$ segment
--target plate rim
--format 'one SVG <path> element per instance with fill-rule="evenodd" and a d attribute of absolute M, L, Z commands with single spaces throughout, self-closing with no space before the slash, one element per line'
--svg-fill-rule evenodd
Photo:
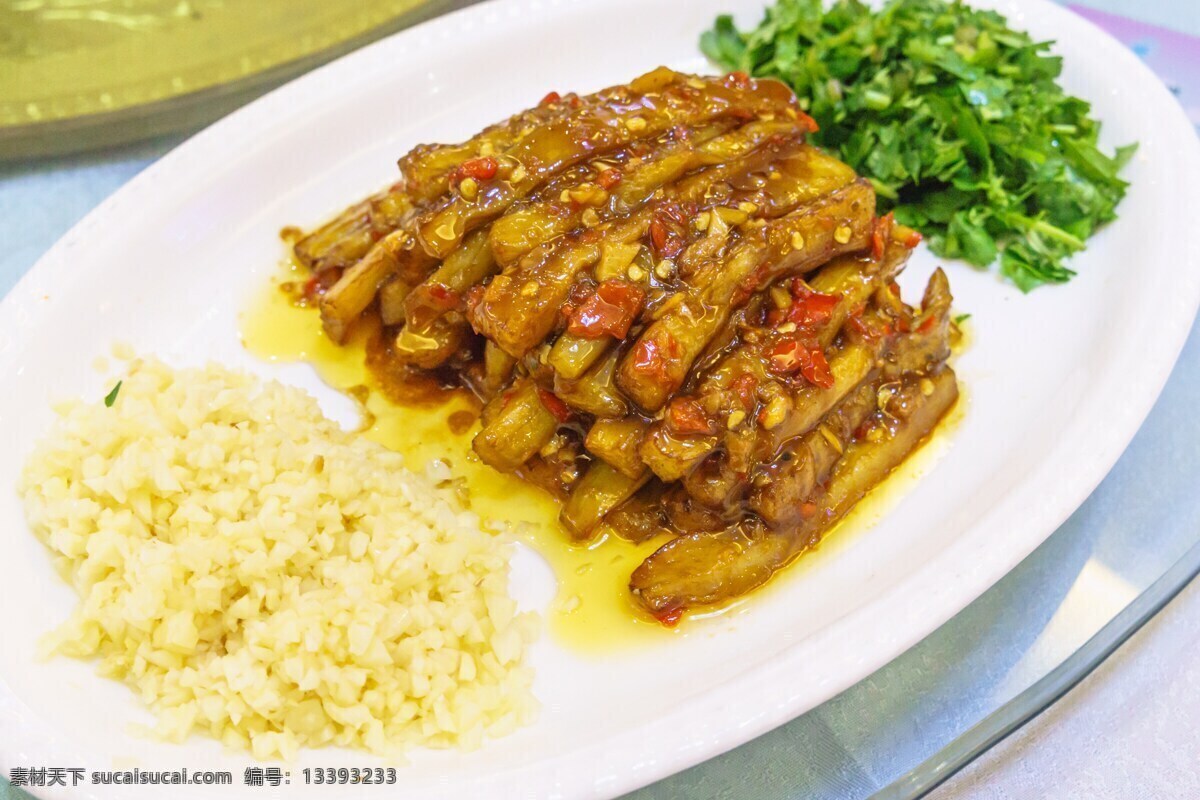
<path fill-rule="evenodd" d="M 1097 453 L 1089 469 L 1074 477 L 1064 497 L 1026 522 L 1016 544 L 989 547 L 951 581 L 937 585 L 952 547 L 904 577 L 889 592 L 748 669 L 716 688 L 711 696 L 684 705 L 636 729 L 542 761 L 536 774 L 509 767 L 495 772 L 487 784 L 474 775 L 463 780 L 462 790 L 505 785 L 542 775 L 537 784 L 559 796 L 611 797 L 627 792 L 717 756 L 798 716 L 866 677 L 914 645 L 977 598 L 1048 538 L 1103 480 L 1138 431 L 1167 382 L 1192 327 L 1200 301 L 1200 238 L 1194 238 L 1183 251 L 1182 292 L 1173 299 L 1179 308 L 1159 332 L 1158 344 L 1141 366 L 1142 391 L 1120 411 L 1120 423 L 1088 441 Z M 411 43 L 413 60 L 436 41 L 460 30 L 461 23 L 490 15 L 523 16 L 551 12 L 537 24 L 553 23 L 554 15 L 599 7 L 598 0 L 577 5 L 561 0 L 486 0 L 392 35 L 306 73 L 205 128 L 139 173 L 89 212 L 34 263 L 0 301 L 0 321 L 15 320 L 23 300 L 33 301 L 46 280 L 69 276 L 71 251 L 95 228 L 163 176 L 197 170 L 197 156 L 220 151 L 225 134 L 251 131 L 269 119 L 273 109 L 300 99 L 311 85 L 353 76 L 356 70 Z M 841 675 L 814 690 L 799 691 L 782 701 L 758 702 L 754 686 L 777 686 L 776 677 L 793 665 L 802 642 L 828 641 L 834 628 L 841 637 L 857 629 L 868 615 L 878 619 L 889 597 L 935 586 L 923 606 L 934 611 L 903 627 L 903 644 L 872 648 L 865 659 L 858 650 L 840 654 L 830 670 Z M 1062 29 L 1059 39 L 1081 29 L 1095 46 L 1137 78 L 1131 78 L 1163 112 L 1161 119 L 1172 139 L 1187 131 L 1180 153 L 1181 175 L 1193 177 L 1183 205 L 1200 211 L 1200 142 L 1182 109 L 1156 75 L 1130 51 L 1086 18 L 1045 0 L 973 0 L 980 7 L 1012 7 L 1043 16 L 1048 26 Z M 601 782 L 591 766 L 612 760 L 637 765 Z M 665 738 L 675 745 L 648 762 L 642 757 L 648 744 Z M 23 745 L 0 739 L 0 768 Z M 706 723 L 688 738 L 680 738 L 681 720 L 703 719 Z M 7 330 L 0 334 L 0 352 L 19 345 L 20 337 Z M 0 677 L 0 708 L 19 700 Z M 1020 490 L 1009 492 L 991 511 L 998 516 Z M 52 790 L 37 794 L 43 797 L 80 797 L 79 793 Z M 749 10 L 761 8 L 762 0 L 751 0 Z"/>

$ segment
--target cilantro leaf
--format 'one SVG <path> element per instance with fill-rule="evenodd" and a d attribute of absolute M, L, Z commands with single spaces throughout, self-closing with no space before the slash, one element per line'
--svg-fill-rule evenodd
<path fill-rule="evenodd" d="M 104 406 L 111 408 L 114 404 L 116 400 L 123 383 L 123 380 L 118 380 L 110 392 L 104 397 Z"/>
<path fill-rule="evenodd" d="M 837 0 L 826 10 L 820 0 L 777 0 L 754 30 L 739 31 L 728 16 L 720 16 L 701 39 L 701 50 L 720 65 L 788 83 L 821 127 L 813 141 L 836 152 L 876 187 L 881 213 L 894 208 L 898 221 L 921 229 L 933 252 L 984 267 L 998 261 L 1001 273 L 1025 292 L 1047 283 L 1065 283 L 1075 274 L 1065 263 L 1101 225 L 1112 220 L 1128 185 L 1119 175 L 1137 146 L 1120 147 L 1110 156 L 1097 145 L 1100 127 L 1086 101 L 1066 95 L 1057 83 L 1062 60 L 1048 53 L 1051 43 L 1034 41 L 1025 33 L 1011 29 L 999 13 L 971 8 L 958 0 L 890 0 L 877 12 L 858 0 Z"/>

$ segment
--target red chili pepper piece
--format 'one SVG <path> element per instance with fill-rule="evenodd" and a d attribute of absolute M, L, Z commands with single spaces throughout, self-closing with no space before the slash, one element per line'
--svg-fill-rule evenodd
<path fill-rule="evenodd" d="M 910 249 L 915 248 L 923 239 L 922 234 L 917 231 L 913 230 L 909 232 L 904 241 L 905 246 Z"/>
<path fill-rule="evenodd" d="M 667 627 L 673 627 L 679 622 L 683 615 L 685 610 L 682 608 L 675 608 L 654 613 L 653 616 L 662 624 Z"/>
<path fill-rule="evenodd" d="M 646 338 L 641 340 L 635 345 L 632 356 L 633 360 L 632 366 L 635 371 L 645 376 L 649 380 L 664 384 L 670 380 L 669 366 L 671 361 L 678 358 L 679 347 L 677 342 L 669 335 L 664 335 L 661 343 L 653 339 Z"/>
<path fill-rule="evenodd" d="M 886 216 L 876 218 L 873 222 L 871 238 L 872 242 L 872 258 L 876 261 L 881 261 L 885 253 L 887 244 L 891 237 L 894 215 L 890 211 Z"/>
<path fill-rule="evenodd" d="M 453 309 L 457 307 L 461 298 L 459 294 L 445 285 L 440 283 L 433 283 L 428 287 L 427 294 L 430 300 L 430 304 L 439 310 L 444 311 Z"/>
<path fill-rule="evenodd" d="M 801 516 L 805 518 L 811 518 L 817 511 L 818 507 L 816 503 L 809 501 L 805 501 L 800 504 L 799 509 Z"/>
<path fill-rule="evenodd" d="M 927 334 L 933 330 L 937 323 L 937 318 L 930 316 L 921 322 L 917 329 L 918 333 Z"/>
<path fill-rule="evenodd" d="M 765 349 L 770 368 L 780 374 L 794 374 L 798 372 L 813 385 L 823 388 L 830 388 L 833 384 L 833 378 L 827 361 L 820 346 L 790 337 L 777 342 Z"/>
<path fill-rule="evenodd" d="M 645 300 L 645 292 L 637 285 L 621 279 L 611 279 L 600 284 L 593 293 L 571 311 L 567 330 L 571 334 L 585 338 L 594 339 L 607 335 L 622 339 L 627 335 Z"/>
<path fill-rule="evenodd" d="M 684 246 L 682 239 L 671 230 L 666 223 L 659 218 L 655 218 L 650 224 L 649 229 L 652 243 L 655 251 L 662 258 L 672 258 L 680 253 Z"/>
<path fill-rule="evenodd" d="M 797 122 L 809 133 L 816 133 L 821 129 L 815 119 L 803 111 L 797 110 Z"/>
<path fill-rule="evenodd" d="M 561 95 L 555 91 L 551 91 L 543 97 L 539 103 L 539 105 L 545 105 L 559 102 L 561 99 Z"/>
<path fill-rule="evenodd" d="M 677 397 L 672 400 L 668 408 L 666 416 L 669 426 L 674 432 L 682 434 L 708 434 L 714 432 L 713 424 L 699 404 L 693 399 L 685 397 Z"/>
<path fill-rule="evenodd" d="M 314 301 L 320 297 L 340 279 L 342 273 L 341 269 L 327 269 L 311 277 L 303 286 L 303 295 L 306 301 Z"/>
<path fill-rule="evenodd" d="M 665 247 L 668 234 L 666 227 L 660 220 L 655 219 L 650 222 L 649 229 L 652 243 L 656 251 L 660 251 Z"/>
<path fill-rule="evenodd" d="M 744 409 L 748 410 L 752 408 L 756 401 L 757 378 L 752 373 L 743 373 L 734 380 L 731 385 L 732 390 L 736 393 Z"/>
<path fill-rule="evenodd" d="M 787 311 L 786 318 L 802 331 L 813 333 L 830 320 L 840 300 L 839 296 L 825 294 L 814 291 L 801 279 L 793 279 L 791 287 L 793 302 Z"/>
<path fill-rule="evenodd" d="M 623 175 L 618 169 L 608 169 L 601 172 L 596 181 L 597 184 L 606 190 L 610 190 L 621 182 Z"/>
<path fill-rule="evenodd" d="M 568 406 L 562 400 L 552 393 L 540 387 L 537 391 L 540 400 L 544 407 L 561 423 L 567 422 L 571 417 L 571 412 Z"/>
<path fill-rule="evenodd" d="M 461 176 L 479 180 L 488 180 L 496 176 L 499 164 L 496 158 L 492 156 L 487 156 L 470 159 L 462 163 L 459 169 Z"/>

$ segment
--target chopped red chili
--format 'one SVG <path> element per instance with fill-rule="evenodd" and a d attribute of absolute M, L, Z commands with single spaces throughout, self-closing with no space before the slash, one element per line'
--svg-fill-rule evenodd
<path fill-rule="evenodd" d="M 814 333 L 829 321 L 840 300 L 839 296 L 820 293 L 812 290 L 802 279 L 798 278 L 793 280 L 791 287 L 793 302 L 786 312 L 786 319 L 795 324 L 799 330 L 810 333 Z"/>
<path fill-rule="evenodd" d="M 671 201 L 660 204 L 657 210 L 659 214 L 676 223 L 682 225 L 686 223 L 687 219 L 681 206 L 677 202 Z"/>
<path fill-rule="evenodd" d="M 593 293 L 570 311 L 567 332 L 585 338 L 594 339 L 609 335 L 622 340 L 627 335 L 645 300 L 645 292 L 637 285 L 621 279 L 611 279 L 598 285 Z"/>
<path fill-rule="evenodd" d="M 937 323 L 937 317 L 930 316 L 921 322 L 917 329 L 917 333 L 926 334 L 933 330 Z"/>
<path fill-rule="evenodd" d="M 311 277 L 303 286 L 303 296 L 306 301 L 314 301 L 326 293 L 341 278 L 342 269 L 326 269 Z"/>
<path fill-rule="evenodd" d="M 652 244 L 657 255 L 664 258 L 671 258 L 679 254 L 684 246 L 682 238 L 676 234 L 662 218 L 656 217 L 650 224 L 649 228 Z"/>
<path fill-rule="evenodd" d="M 427 293 L 431 305 L 442 311 L 450 310 L 458 306 L 460 299 L 459 293 L 440 283 L 434 283 L 428 286 Z"/>
<path fill-rule="evenodd" d="M 646 337 L 640 339 L 633 349 L 632 356 L 633 360 L 632 365 L 635 371 L 646 376 L 648 380 L 664 384 L 668 383 L 671 379 L 670 370 L 670 362 L 678 357 L 679 345 L 669 334 L 663 334 L 662 342 Z"/>
<path fill-rule="evenodd" d="M 805 518 L 811 518 L 817 511 L 818 507 L 816 503 L 809 501 L 805 501 L 800 504 L 799 509 L 801 516 Z"/>
<path fill-rule="evenodd" d="M 621 182 L 623 175 L 618 169 L 608 169 L 601 172 L 596 181 L 597 184 L 606 190 L 610 190 Z"/>
<path fill-rule="evenodd" d="M 561 99 L 561 95 L 555 91 L 551 91 L 543 97 L 539 103 L 539 105 L 545 105 L 559 102 Z"/>
<path fill-rule="evenodd" d="M 798 372 L 813 385 L 823 388 L 833 387 L 833 377 L 823 351 L 819 346 L 790 336 L 773 344 L 765 350 L 771 370 L 781 374 L 794 374 Z"/>
<path fill-rule="evenodd" d="M 873 221 L 871 238 L 872 244 L 872 258 L 876 261 L 882 260 L 888 243 L 891 237 L 892 228 L 894 217 L 894 213 L 890 212 L 882 217 L 878 217 Z"/>
<path fill-rule="evenodd" d="M 732 382 L 731 387 L 738 397 L 744 409 L 749 410 L 754 406 L 756 399 L 757 379 L 752 373 L 742 373 Z"/>
<path fill-rule="evenodd" d="M 713 424 L 697 401 L 691 398 L 683 397 L 677 397 L 671 401 L 666 416 L 669 426 L 674 432 L 682 434 L 707 434 L 712 433 L 714 429 Z"/>
<path fill-rule="evenodd" d="M 537 390 L 539 398 L 543 406 L 561 423 L 567 422 L 571 417 L 571 412 L 568 406 L 562 400 L 552 393 L 540 387 Z"/>
<path fill-rule="evenodd" d="M 915 230 L 911 230 L 906 237 L 904 241 L 905 246 L 910 249 L 915 248 L 923 239 L 922 234 Z"/>
<path fill-rule="evenodd" d="M 656 619 L 662 624 L 667 627 L 674 627 L 680 620 L 684 613 L 684 608 L 674 608 L 672 609 L 660 611 L 653 614 Z"/>
<path fill-rule="evenodd" d="M 496 176 L 499 164 L 494 156 L 487 156 L 470 159 L 462 163 L 459 170 L 461 176 L 479 180 L 488 180 Z"/>

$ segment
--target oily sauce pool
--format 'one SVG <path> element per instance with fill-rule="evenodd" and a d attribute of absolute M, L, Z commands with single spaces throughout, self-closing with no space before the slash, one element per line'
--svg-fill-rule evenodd
<path fill-rule="evenodd" d="M 481 462 L 470 447 L 478 428 L 479 403 L 466 392 L 445 389 L 434 382 L 384 386 L 366 365 L 368 344 L 376 333 L 370 324 L 360 324 L 343 347 L 325 337 L 317 310 L 297 304 L 285 286 L 306 280 L 306 271 L 292 264 L 268 284 L 242 316 L 242 339 L 249 352 L 269 362 L 308 362 L 326 384 L 358 400 L 363 416 L 361 434 L 402 454 L 409 468 L 420 473 L 435 459 L 444 462 L 461 485 L 468 504 L 482 519 L 511 523 L 515 536 L 547 560 L 558 582 L 557 596 L 544 614 L 552 637 L 575 650 L 601 652 L 640 642 L 660 641 L 688 630 L 707 614 L 694 614 L 676 629 L 667 629 L 637 610 L 627 590 L 629 576 L 642 560 L 669 539 L 667 535 L 636 545 L 609 535 L 586 547 L 570 544 L 558 521 L 559 504 L 546 492 L 514 476 L 499 473 Z M 821 549 L 829 551 L 835 529 L 867 527 L 878 520 L 914 479 L 923 474 L 944 448 L 946 432 L 960 417 L 965 404 L 961 397 L 932 439 L 864 499 L 824 538 Z M 820 557 L 808 552 L 752 596 L 716 613 L 739 613 L 792 578 L 819 566 Z"/>

